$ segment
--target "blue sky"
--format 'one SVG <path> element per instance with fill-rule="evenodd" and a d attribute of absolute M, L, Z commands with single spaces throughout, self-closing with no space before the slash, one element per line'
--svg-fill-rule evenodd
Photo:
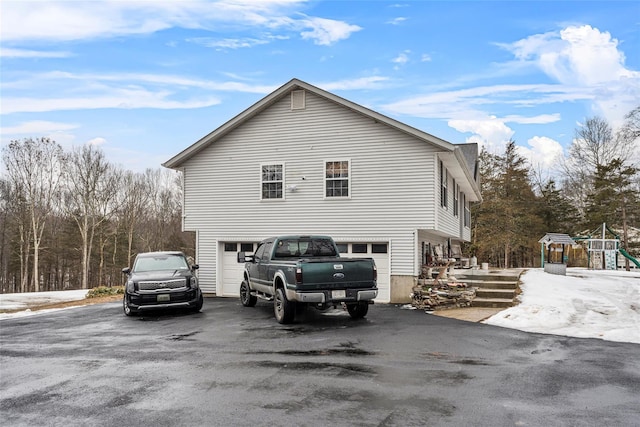
<path fill-rule="evenodd" d="M 454 143 L 478 142 L 498 154 L 512 138 L 535 166 L 549 168 L 554 158 L 566 152 L 581 121 L 598 114 L 617 127 L 627 113 L 640 104 L 640 1 L 472 1 L 429 2 L 252 0 L 192 1 L 55 1 L 3 0 L 0 4 L 1 33 L 0 144 L 28 137 L 51 137 L 66 148 L 88 143 L 100 145 L 111 161 L 135 172 L 156 167 L 294 77 Z"/>

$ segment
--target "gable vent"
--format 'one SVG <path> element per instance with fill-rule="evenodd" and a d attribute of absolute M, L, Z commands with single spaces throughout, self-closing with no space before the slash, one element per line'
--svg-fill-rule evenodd
<path fill-rule="evenodd" d="M 291 110 L 300 110 L 305 109 L 305 91 L 303 90 L 295 90 L 291 92 Z"/>

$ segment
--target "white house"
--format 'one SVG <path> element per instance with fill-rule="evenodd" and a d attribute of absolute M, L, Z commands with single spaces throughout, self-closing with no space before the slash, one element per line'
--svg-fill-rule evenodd
<path fill-rule="evenodd" d="M 446 248 L 470 239 L 469 203 L 481 200 L 477 163 L 478 150 L 475 144 L 455 145 L 301 81 L 293 79 L 163 164 L 184 174 L 183 229 L 196 232 L 196 250 L 200 282 L 205 295 L 237 296 L 242 276 L 242 265 L 236 263 L 237 251 L 252 252 L 261 239 L 279 234 L 328 234 L 336 240 L 343 255 L 351 257 L 374 257 L 378 267 L 379 302 L 406 302 L 432 247 Z"/>

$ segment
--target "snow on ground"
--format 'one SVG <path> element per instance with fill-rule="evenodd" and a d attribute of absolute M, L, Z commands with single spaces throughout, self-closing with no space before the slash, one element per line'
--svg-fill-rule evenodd
<path fill-rule="evenodd" d="M 555 275 L 546 273 L 541 269 L 530 269 L 521 276 L 521 287 L 522 293 L 519 297 L 520 304 L 500 312 L 483 322 L 487 324 L 532 332 L 587 338 L 599 338 L 603 340 L 640 343 L 640 271 L 609 271 L 569 268 L 566 276 Z"/>
<path fill-rule="evenodd" d="M 520 302 L 517 306 L 506 309 L 486 320 L 482 323 L 530 332 L 544 333 L 586 338 L 597 338 L 605 340 L 640 343 L 640 271 L 600 271 L 577 268 L 569 268 L 566 276 L 548 274 L 541 269 L 530 269 L 521 276 L 521 285 L 522 293 L 519 297 Z M 27 311 L 27 304 L 33 305 L 84 299 L 87 290 L 44 292 L 20 294 L 0 294 L 0 310 L 26 309 L 15 313 L 0 314 L 0 320 L 5 319 L 48 312 L 53 310 Z"/>
<path fill-rule="evenodd" d="M 35 306 L 70 301 L 76 301 L 85 299 L 88 291 L 85 289 L 83 290 L 60 291 L 44 292 L 16 293 L 10 294 L 0 294 L 0 311 L 9 310 L 22 310 L 12 313 L 0 313 L 0 320 L 7 318 L 24 317 L 53 311 L 61 309 L 49 309 L 33 311 L 28 308 L 30 306 Z"/>

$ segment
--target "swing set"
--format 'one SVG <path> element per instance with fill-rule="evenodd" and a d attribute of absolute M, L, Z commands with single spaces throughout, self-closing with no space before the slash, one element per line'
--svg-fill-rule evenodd
<path fill-rule="evenodd" d="M 587 260 L 589 269 L 616 270 L 618 265 L 618 253 L 626 258 L 636 266 L 636 268 L 640 268 L 640 261 L 632 256 L 620 246 L 620 237 L 603 222 L 602 226 L 595 230 L 587 238 L 574 238 L 577 240 L 583 240 L 587 242 L 588 258 Z M 599 233 L 600 237 L 592 237 L 595 233 Z M 614 237 L 608 238 L 607 232 Z"/>

